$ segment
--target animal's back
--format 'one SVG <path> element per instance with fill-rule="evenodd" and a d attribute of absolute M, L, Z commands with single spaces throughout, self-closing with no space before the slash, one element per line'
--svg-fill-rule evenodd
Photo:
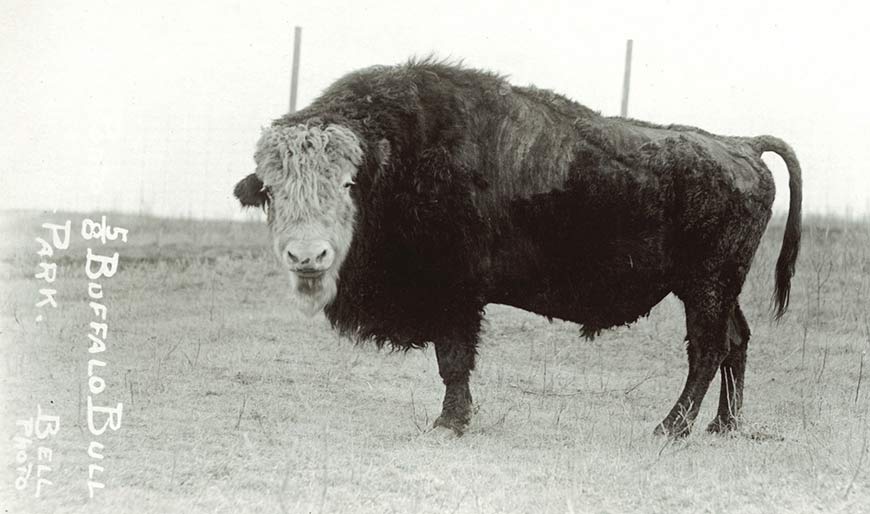
<path fill-rule="evenodd" d="M 576 102 L 547 90 L 511 85 L 503 76 L 431 60 L 422 60 L 396 66 L 376 66 L 351 73 L 334 84 L 304 112 L 295 117 L 304 118 L 317 111 L 339 112 L 351 119 L 361 121 L 360 130 L 367 131 L 370 126 L 380 133 L 373 136 L 389 136 L 393 151 L 400 154 L 417 154 L 439 148 L 446 150 L 455 159 L 457 165 L 481 174 L 491 187 L 490 193 L 502 199 L 549 191 L 565 184 L 577 142 L 577 134 L 573 127 L 581 119 L 599 116 L 595 112 Z"/>

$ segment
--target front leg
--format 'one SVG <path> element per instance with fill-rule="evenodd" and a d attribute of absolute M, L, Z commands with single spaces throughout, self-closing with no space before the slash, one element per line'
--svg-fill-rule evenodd
<path fill-rule="evenodd" d="M 435 343 L 436 354 L 440 375 L 446 388 L 441 415 L 434 421 L 433 428 L 442 427 L 449 428 L 458 436 L 462 435 L 470 420 L 472 412 L 472 398 L 469 387 L 469 380 L 470 372 L 474 368 L 476 349 L 474 344 L 454 341 L 440 341 Z"/>

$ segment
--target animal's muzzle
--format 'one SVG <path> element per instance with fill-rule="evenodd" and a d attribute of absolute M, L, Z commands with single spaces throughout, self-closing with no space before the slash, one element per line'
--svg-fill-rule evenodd
<path fill-rule="evenodd" d="M 335 258 L 335 251 L 327 241 L 321 240 L 296 240 L 288 243 L 285 248 L 284 258 L 290 270 L 305 278 L 316 278 L 331 267 Z"/>

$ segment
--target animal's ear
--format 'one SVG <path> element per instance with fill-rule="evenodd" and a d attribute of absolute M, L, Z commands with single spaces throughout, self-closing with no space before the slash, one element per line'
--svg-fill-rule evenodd
<path fill-rule="evenodd" d="M 247 176 L 237 183 L 234 189 L 234 194 L 243 207 L 263 207 L 268 200 L 268 196 L 263 186 L 263 182 L 259 179 L 255 173 L 252 173 Z"/>

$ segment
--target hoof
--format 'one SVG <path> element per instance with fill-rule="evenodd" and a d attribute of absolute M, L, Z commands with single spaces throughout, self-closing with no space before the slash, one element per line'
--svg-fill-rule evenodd
<path fill-rule="evenodd" d="M 442 426 L 433 426 L 421 435 L 426 438 L 443 441 L 447 441 L 456 439 L 461 436 L 461 434 L 448 427 Z"/>
<path fill-rule="evenodd" d="M 439 416 L 433 424 L 431 429 L 427 432 L 432 433 L 439 434 L 444 438 L 462 437 L 467 424 L 455 419 Z"/>
<path fill-rule="evenodd" d="M 706 430 L 708 433 L 721 434 L 725 434 L 736 431 L 738 428 L 738 423 L 737 419 L 732 417 L 726 420 L 717 416 L 707 427 Z"/>
<path fill-rule="evenodd" d="M 655 427 L 653 434 L 656 436 L 667 436 L 674 439 L 682 438 L 688 436 L 691 430 L 690 426 L 684 422 L 671 422 L 666 420 Z"/>

